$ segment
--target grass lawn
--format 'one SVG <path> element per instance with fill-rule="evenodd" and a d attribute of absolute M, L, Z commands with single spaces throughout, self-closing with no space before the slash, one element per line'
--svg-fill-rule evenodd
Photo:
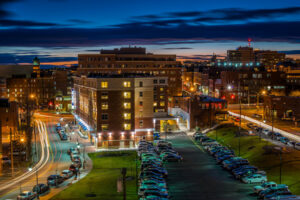
<path fill-rule="evenodd" d="M 256 166 L 260 169 L 266 171 L 269 180 L 279 183 L 280 165 L 280 161 L 279 150 L 274 149 L 276 146 L 269 142 L 264 140 L 260 140 L 258 136 L 241 136 L 240 139 L 240 156 L 248 159 L 251 164 Z M 282 184 L 287 184 L 290 190 L 295 194 L 300 195 L 300 151 L 295 150 L 291 148 L 284 148 L 282 155 Z M 217 129 L 217 138 L 220 143 L 231 148 L 238 156 L 238 139 L 237 135 L 238 127 L 231 127 L 225 126 Z M 208 136 L 214 139 L 216 138 L 216 132 L 215 130 L 208 133 Z"/>
<path fill-rule="evenodd" d="M 135 162 L 136 156 L 136 151 L 118 151 L 116 152 L 103 152 L 93 153 L 89 154 L 89 155 L 93 162 L 93 168 L 91 172 L 85 177 L 81 180 L 61 192 L 57 195 L 52 198 L 52 200 L 77 199 L 92 199 L 115 200 L 123 199 L 123 193 L 117 193 L 117 181 L 121 176 L 121 168 L 127 168 L 127 176 L 135 177 L 126 181 L 126 185 L 127 197 L 128 200 L 135 200 L 139 198 L 136 191 L 136 182 L 135 178 L 136 174 L 136 166 Z M 91 197 L 87 197 L 86 194 L 94 194 L 97 196 Z"/>

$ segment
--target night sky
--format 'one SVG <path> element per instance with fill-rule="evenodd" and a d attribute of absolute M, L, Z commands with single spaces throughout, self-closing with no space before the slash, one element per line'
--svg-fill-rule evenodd
<path fill-rule="evenodd" d="M 39 56 L 43 64 L 76 64 L 77 53 L 97 53 L 99 49 L 120 47 L 129 45 L 146 47 L 150 53 L 175 53 L 182 59 L 194 58 L 200 60 L 215 53 L 221 56 L 226 54 L 226 50 L 247 45 L 247 38 L 252 38 L 254 48 L 276 50 L 285 52 L 291 57 L 300 58 L 300 0 L 232 0 L 228 1 L 222 0 L 209 1 L 205 0 L 153 0 L 149 1 L 135 0 L 110 0 L 104 1 L 96 0 L 0 0 L 0 63 L 6 64 L 11 63 L 30 63 L 34 56 Z"/>

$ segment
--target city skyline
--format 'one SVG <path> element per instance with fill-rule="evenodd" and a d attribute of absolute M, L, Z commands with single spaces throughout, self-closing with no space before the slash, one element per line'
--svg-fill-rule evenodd
<path fill-rule="evenodd" d="M 0 42 L 0 64 L 23 64 L 30 63 L 34 56 L 39 56 L 43 65 L 54 65 L 77 64 L 77 53 L 98 53 L 100 49 L 109 49 L 121 46 L 142 46 L 147 48 L 149 52 L 177 54 L 179 59 L 188 59 L 201 60 L 214 53 L 225 57 L 227 49 L 234 49 L 239 46 L 247 46 L 247 38 L 252 38 L 252 47 L 265 50 L 274 50 L 285 52 L 288 57 L 299 58 L 300 54 L 298 46 L 299 38 L 300 2 L 294 0 L 273 2 L 268 0 L 260 1 L 226 2 L 218 1 L 213 5 L 203 2 L 189 0 L 184 3 L 177 1 L 165 1 L 158 4 L 151 2 L 142 2 L 134 1 L 128 4 L 119 0 L 115 3 L 101 2 L 90 0 L 86 2 L 54 1 L 44 0 L 38 4 L 31 0 L 17 0 L 13 1 L 1 0 L 0 5 L 0 22 L 2 26 L 0 36 L 5 39 Z"/>

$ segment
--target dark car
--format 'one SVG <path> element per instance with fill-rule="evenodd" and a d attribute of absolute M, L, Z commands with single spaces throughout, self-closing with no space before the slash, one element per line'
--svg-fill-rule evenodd
<path fill-rule="evenodd" d="M 50 190 L 50 187 L 48 185 L 42 184 L 37 184 L 39 185 L 35 185 L 32 190 L 34 192 L 38 194 L 42 194 Z"/>
<path fill-rule="evenodd" d="M 56 186 L 64 182 L 64 178 L 62 176 L 58 175 L 50 175 L 47 179 L 47 184 L 49 185 Z"/>

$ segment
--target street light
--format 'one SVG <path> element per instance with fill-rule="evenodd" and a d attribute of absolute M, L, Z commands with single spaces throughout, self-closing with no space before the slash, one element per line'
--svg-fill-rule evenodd
<path fill-rule="evenodd" d="M 227 88 L 228 90 L 232 90 L 232 86 L 230 85 L 228 85 Z"/>

